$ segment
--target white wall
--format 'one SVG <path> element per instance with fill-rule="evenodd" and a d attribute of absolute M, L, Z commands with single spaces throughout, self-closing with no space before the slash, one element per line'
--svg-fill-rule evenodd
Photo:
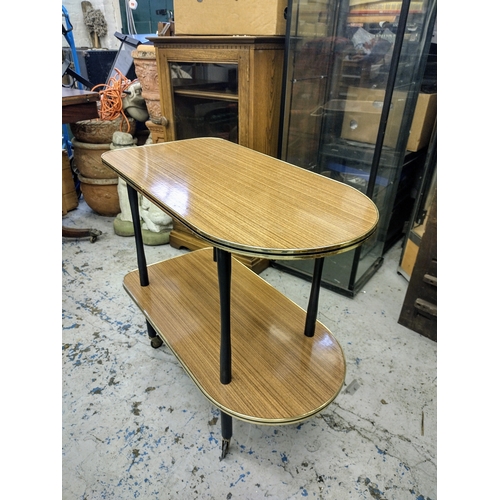
<path fill-rule="evenodd" d="M 101 48 L 108 49 L 118 49 L 120 45 L 120 41 L 114 36 L 115 31 L 122 32 L 122 26 L 119 3 L 119 0 L 90 0 L 93 8 L 101 10 L 106 20 L 107 26 L 107 36 L 100 38 Z M 73 29 L 72 34 L 77 48 L 92 48 L 92 41 L 84 22 L 83 12 L 81 6 L 81 0 L 63 0 L 62 4 L 67 10 Z M 62 47 L 68 47 L 65 37 L 62 35 Z M 62 23 L 66 28 L 66 21 L 62 16 Z"/>

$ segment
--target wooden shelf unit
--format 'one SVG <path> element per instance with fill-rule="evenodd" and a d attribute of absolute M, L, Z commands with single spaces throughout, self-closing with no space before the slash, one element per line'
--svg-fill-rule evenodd
<path fill-rule="evenodd" d="M 234 259 L 232 271 L 232 370 L 234 375 L 230 384 L 224 385 L 219 382 L 220 323 L 217 266 L 213 259 L 213 250 L 206 248 L 149 266 L 149 286 L 141 288 L 138 270 L 125 276 L 124 285 L 126 290 L 162 339 L 169 347 L 202 392 L 213 404 L 232 416 L 245 421 L 260 424 L 288 424 L 306 419 L 325 408 L 337 395 L 342 386 L 345 373 L 345 362 L 342 348 L 324 325 L 317 321 L 314 338 L 304 336 L 305 311 L 280 293 L 256 274 Z"/>

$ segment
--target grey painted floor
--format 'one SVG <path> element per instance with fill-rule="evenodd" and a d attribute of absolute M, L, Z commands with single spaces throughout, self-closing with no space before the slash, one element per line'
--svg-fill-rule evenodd
<path fill-rule="evenodd" d="M 62 496 L 63 500 L 120 499 L 296 499 L 300 498 L 339 499 L 435 500 L 437 496 L 436 443 L 437 344 L 397 323 L 408 282 L 396 272 L 401 251 L 399 243 L 389 251 L 381 269 L 354 299 L 321 289 L 319 318 L 332 332 L 343 347 L 347 363 L 346 387 L 327 409 L 298 426 L 257 426 L 235 420 L 233 437 L 228 455 L 220 462 L 220 424 L 218 411 L 199 391 L 167 348 L 151 349 L 143 317 L 121 286 L 124 275 L 137 267 L 133 238 L 115 236 L 111 218 L 97 215 L 81 200 L 78 208 L 62 219 L 65 226 L 92 227 L 104 232 L 97 241 L 62 239 Z M 270 267 L 260 275 L 305 309 L 310 283 Z M 149 264 L 181 253 L 167 245 L 145 248 Z"/>

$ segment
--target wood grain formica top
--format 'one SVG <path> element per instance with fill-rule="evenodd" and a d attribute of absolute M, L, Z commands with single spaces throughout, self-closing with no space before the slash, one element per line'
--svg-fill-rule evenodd
<path fill-rule="evenodd" d="M 379 214 L 376 205 L 361 192 L 347 185 L 223 139 L 213 138 L 196 138 L 110 151 L 102 154 L 102 161 L 126 181 L 160 208 L 184 224 L 196 234 L 216 247 L 246 255 L 280 259 L 291 259 L 326 256 L 355 248 L 373 234 L 377 226 Z"/>
<path fill-rule="evenodd" d="M 330 404 L 342 389 L 346 370 L 344 354 L 338 342 L 325 326 L 317 320 L 314 337 L 305 337 L 304 330 L 306 312 L 237 260 L 233 259 L 231 302 L 231 339 L 232 375 L 230 384 L 221 384 L 219 379 L 220 323 L 217 265 L 213 260 L 213 249 L 206 248 L 179 256 L 148 266 L 149 286 L 141 286 L 138 270 L 125 275 L 124 286 L 126 290 L 205 396 L 213 403 L 228 414 L 244 421 L 262 424 L 289 424 L 307 419 Z"/>

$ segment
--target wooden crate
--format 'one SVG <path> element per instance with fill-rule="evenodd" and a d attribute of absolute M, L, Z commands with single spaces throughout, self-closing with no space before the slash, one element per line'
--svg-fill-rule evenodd
<path fill-rule="evenodd" d="M 400 324 L 432 340 L 437 341 L 437 189 L 435 188 L 431 207 L 426 220 L 426 227 L 422 237 L 398 322 Z"/>

